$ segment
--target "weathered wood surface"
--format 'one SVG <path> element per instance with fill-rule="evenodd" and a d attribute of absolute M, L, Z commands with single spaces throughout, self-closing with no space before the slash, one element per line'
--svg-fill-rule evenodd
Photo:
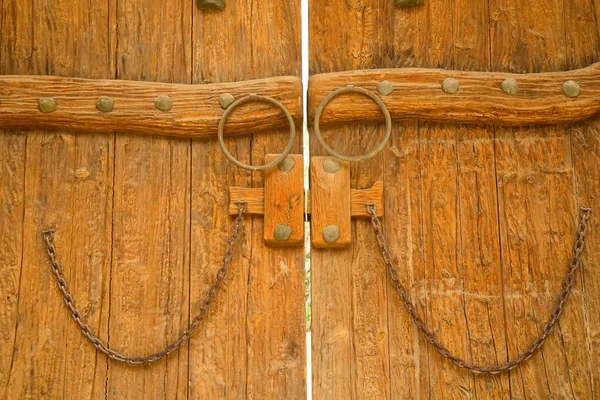
<path fill-rule="evenodd" d="M 333 248 L 346 247 L 352 242 L 351 219 L 351 198 L 350 175 L 350 165 L 348 161 L 337 160 L 329 156 L 311 157 L 310 171 L 311 221 L 311 242 L 313 247 L 320 248 Z M 325 229 L 336 228 L 337 234 L 328 239 Z M 329 169 L 325 166 L 329 163 Z"/>
<path fill-rule="evenodd" d="M 265 244 L 272 246 L 298 246 L 303 247 L 305 239 L 304 232 L 305 193 L 304 186 L 304 168 L 303 155 L 287 155 L 282 165 L 288 166 L 284 169 L 277 167 L 265 171 L 264 182 L 264 235 Z M 289 235 L 278 237 L 275 233 L 279 225 L 285 226 L 290 229 Z M 280 156 L 268 153 L 265 157 L 265 162 L 271 162 Z"/>
<path fill-rule="evenodd" d="M 309 83 L 308 110 L 311 125 L 318 107 L 327 95 L 338 88 L 351 85 L 368 89 L 380 96 L 394 119 L 413 120 L 424 120 L 448 123 L 473 124 L 490 124 L 508 126 L 551 125 L 576 122 L 592 117 L 600 112 L 600 62 L 584 68 L 568 71 L 525 74 L 498 72 L 474 72 L 466 70 L 451 70 L 420 68 L 380 69 L 327 73 L 311 76 Z M 321 116 L 321 123 L 369 121 L 382 120 L 382 115 L 377 105 L 365 96 L 346 94 L 335 98 L 327 105 Z M 567 97 L 563 91 L 563 84 L 571 79 L 581 88 L 578 97 Z M 456 78 L 459 83 L 458 91 L 452 94 L 442 91 L 442 82 L 447 78 Z M 515 94 L 507 94 L 500 88 L 504 79 L 514 79 L 519 85 Z M 393 92 L 387 95 L 377 94 L 377 84 L 387 80 L 393 87 Z"/>
<path fill-rule="evenodd" d="M 446 125 L 424 122 L 396 122 L 389 145 L 380 156 L 352 167 L 352 187 L 364 188 L 379 180 L 384 180 L 385 202 L 384 230 L 401 278 L 430 328 L 445 345 L 470 361 L 482 364 L 504 362 L 525 348 L 540 331 L 559 290 L 573 243 L 579 205 L 600 207 L 598 174 L 600 133 L 597 118 L 569 127 L 507 129 Z M 354 241 L 349 250 L 312 250 L 313 398 L 386 398 L 390 399 L 439 398 L 594 398 L 598 396 L 600 361 L 599 352 L 600 296 L 598 222 L 592 217 L 586 259 L 561 323 L 541 352 L 522 367 L 501 376 L 477 376 L 457 369 L 438 355 L 419 334 L 386 278 L 372 230 L 365 221 L 353 221 Z M 566 71 L 585 67 L 599 61 L 598 2 L 542 0 L 517 2 L 427 1 L 423 7 L 396 10 L 385 1 L 311 1 L 311 74 L 361 69 L 405 67 L 519 73 Z M 362 123 L 332 125 L 324 133 L 325 139 L 336 151 L 358 154 L 383 137 L 383 126 Z M 314 138 L 311 142 L 311 154 L 325 154 Z"/>
<path fill-rule="evenodd" d="M 376 212 L 379 217 L 383 216 L 384 207 L 383 196 L 383 182 L 377 181 L 372 187 L 364 189 L 351 189 L 351 216 L 354 218 L 366 218 L 370 217 L 365 207 L 365 203 L 370 202 L 374 203 L 376 207 Z M 237 207 L 236 203 L 240 201 L 248 201 L 248 207 L 247 213 L 250 215 L 264 215 L 264 188 L 252 188 L 230 187 L 229 206 L 229 211 L 230 215 L 237 215 Z M 306 190 L 306 207 L 305 214 L 309 219 L 312 212 L 311 190 Z"/>
<path fill-rule="evenodd" d="M 3 131 L 0 135 L 0 159 L 2 164 L 0 198 L 2 247 L 0 251 L 0 340 L 0 398 L 13 399 L 63 398 L 66 393 L 79 398 L 105 398 L 108 365 L 106 359 L 98 357 L 71 321 L 57 292 L 41 240 L 40 231 L 50 226 L 58 228 L 56 239 L 66 278 L 85 319 L 104 341 L 108 339 L 112 217 L 114 141 L 112 135 L 75 135 L 62 131 L 50 132 L 35 130 L 29 133 Z M 35 1 L 28 2 L 3 1 L 0 31 L 0 74 L 52 74 L 102 79 L 115 78 L 112 63 L 115 36 L 107 33 L 114 22 L 109 2 L 86 1 Z"/>
<path fill-rule="evenodd" d="M 89 344 L 73 323 L 55 286 L 41 240 L 41 229 L 55 225 L 58 251 L 71 290 L 88 323 L 110 347 L 137 356 L 161 349 L 185 329 L 205 298 L 221 263 L 232 221 L 228 213 L 228 186 L 262 187 L 261 177 L 229 166 L 215 139 L 189 139 L 143 136 L 121 133 L 94 134 L 85 129 L 77 132 L 3 131 L 0 137 L 0 292 L 0 337 L 4 345 L 0 348 L 0 398 L 303 398 L 305 393 L 304 306 L 303 254 L 301 249 L 267 250 L 263 243 L 262 219 L 246 218 L 246 226 L 223 288 L 192 344 L 154 365 L 134 368 L 108 361 Z M 300 74 L 299 3 L 270 0 L 257 6 L 248 1 L 231 5 L 222 12 L 199 12 L 192 2 L 156 2 L 147 0 L 51 1 L 18 2 L 1 0 L 0 74 L 47 75 L 101 79 L 123 79 L 190 84 L 211 84 Z M 261 164 L 263 154 L 280 152 L 289 137 L 286 129 L 225 139 L 231 152 L 242 161 Z M 270 27 L 282 33 L 273 37 Z"/>
<path fill-rule="evenodd" d="M 8 75 L 0 77 L 0 125 L 8 129 L 50 128 L 91 132 L 109 132 L 117 130 L 124 133 L 132 133 L 189 138 L 196 137 L 201 138 L 216 137 L 219 120 L 224 112 L 219 102 L 220 94 L 229 93 L 237 99 L 253 94 L 268 96 L 280 101 L 288 110 L 298 124 L 302 118 L 302 83 L 300 78 L 290 76 L 259 79 L 249 81 L 195 85 L 174 84 L 123 80 L 100 80 L 46 76 L 33 76 Z M 228 118 L 225 130 L 226 135 L 246 134 L 251 131 L 288 128 L 288 121 L 280 110 L 267 104 L 254 102 L 241 106 Z M 39 98 L 53 98 L 57 104 L 57 111 L 44 113 L 38 110 Z M 110 96 L 114 102 L 113 110 L 109 112 L 98 111 L 95 104 L 101 96 Z M 162 112 L 155 107 L 155 100 L 162 95 L 169 96 L 173 103 L 171 110 Z"/>

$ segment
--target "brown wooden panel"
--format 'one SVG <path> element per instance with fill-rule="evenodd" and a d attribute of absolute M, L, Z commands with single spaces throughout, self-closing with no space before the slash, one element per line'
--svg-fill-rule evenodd
<path fill-rule="evenodd" d="M 3 299 L 0 303 L 0 336 L 3 343 L 0 362 L 0 398 L 61 398 L 66 393 L 74 393 L 83 398 L 104 398 L 107 361 L 98 356 L 74 325 L 57 290 L 41 240 L 41 230 L 53 225 L 57 230 L 56 237 L 60 261 L 64 262 L 64 274 L 86 321 L 103 339 L 107 339 L 109 274 L 110 260 L 113 159 L 113 136 L 96 134 L 81 136 L 59 131 L 50 133 L 39 130 L 26 133 L 4 132 L 0 133 L 0 155 L 2 159 L 0 208 L 2 212 L 0 227 L 2 237 L 0 287 Z M 0 74 L 50 74 L 102 79 L 114 78 L 114 69 L 111 62 L 115 44 L 109 29 L 114 22 L 109 1 L 73 1 L 60 0 L 49 2 L 35 0 L 30 2 L 3 1 L 0 39 Z"/>
<path fill-rule="evenodd" d="M 385 200 L 384 229 L 401 278 L 429 326 L 443 343 L 470 362 L 481 364 L 503 363 L 530 344 L 548 317 L 566 270 L 577 219 L 577 207 L 593 197 L 598 185 L 587 176 L 586 161 L 594 171 L 598 126 L 580 123 L 576 128 L 555 127 L 513 130 L 433 124 L 396 122 L 389 145 L 374 161 L 353 166 L 353 187 L 379 178 L 378 165 L 383 165 Z M 563 320 L 542 351 L 523 367 L 501 376 L 477 376 L 458 369 L 439 356 L 420 336 L 391 286 L 377 287 L 383 268 L 377 259 L 363 259 L 376 253 L 372 230 L 355 223 L 356 242 L 349 251 L 313 251 L 313 394 L 318 398 L 354 397 L 365 398 L 591 398 L 598 379 L 597 337 L 597 278 L 588 264 Z M 310 9 L 311 37 L 311 74 L 365 68 L 407 67 L 527 73 L 577 69 L 598 61 L 598 28 L 590 5 L 583 1 L 568 5 L 550 0 L 514 4 L 499 0 L 488 3 L 427 1 L 423 7 L 393 10 L 383 1 L 352 2 L 312 0 Z M 338 152 L 359 153 L 381 127 L 349 125 L 331 126 L 325 133 L 325 140 Z M 364 351 L 374 338 L 381 338 L 381 350 L 368 352 L 371 362 L 383 353 L 385 360 L 382 369 L 374 362 L 366 369 Z M 316 140 L 312 140 L 311 154 L 324 154 Z M 589 260 L 596 260 L 592 244 Z M 378 326 L 383 311 L 386 324 Z"/>
<path fill-rule="evenodd" d="M 113 232 L 113 247 L 110 310 L 110 346 L 131 355 L 143 355 L 161 350 L 166 344 L 175 340 L 188 325 L 189 300 L 190 164 L 190 141 L 160 137 L 145 137 L 118 133 L 115 142 L 115 166 Z M 181 1 L 159 3 L 142 0 L 118 0 L 117 13 L 117 78 L 122 79 L 190 83 L 191 69 L 190 39 L 192 3 Z M 116 398 L 161 398 L 167 393 L 174 397 L 184 397 L 187 392 L 188 351 L 185 346 L 170 357 L 152 365 L 135 368 L 111 362 L 108 369 L 107 395 Z"/>
<path fill-rule="evenodd" d="M 361 87 L 376 93 L 378 84 L 386 82 L 394 88 L 391 93 L 384 92 L 381 96 L 393 119 L 427 120 L 446 123 L 491 124 L 506 126 L 552 125 L 577 122 L 591 117 L 600 112 L 600 62 L 581 69 L 533 74 L 516 74 L 497 72 L 481 72 L 481 66 L 478 71 L 419 68 L 385 69 L 371 69 L 363 71 L 349 71 L 313 75 L 309 82 L 309 121 L 313 121 L 317 109 L 325 97 L 334 90 L 349 85 Z M 378 106 L 367 97 L 345 94 L 331 100 L 321 115 L 320 121 L 324 124 L 368 120 L 383 120 Z M 469 41 L 468 36 L 484 32 L 471 23 L 487 24 L 484 18 L 476 19 L 487 14 L 487 7 L 470 7 L 466 14 L 473 13 L 470 19 L 464 14 L 457 24 L 466 24 L 455 35 L 459 41 Z M 467 54 L 456 57 L 457 61 L 474 68 L 478 63 L 474 61 L 478 55 L 473 45 Z M 514 94 L 506 94 L 500 86 L 506 78 L 517 81 L 518 88 Z M 446 78 L 457 79 L 459 86 L 456 93 L 445 93 L 442 87 Z M 578 96 L 568 97 L 563 90 L 563 84 L 573 80 L 579 87 Z M 482 60 L 487 67 L 489 54 L 482 52 Z"/>
<path fill-rule="evenodd" d="M 109 132 L 117 129 L 123 132 L 150 135 L 190 138 L 195 137 L 216 137 L 218 126 L 223 113 L 219 95 L 227 93 L 238 99 L 254 94 L 268 96 L 281 102 L 288 110 L 295 121 L 300 122 L 302 118 L 302 83 L 299 77 L 283 76 L 240 82 L 232 82 L 209 85 L 190 85 L 122 80 L 103 80 L 67 78 L 51 76 L 28 76 L 10 75 L 0 77 L 0 124 L 7 128 L 56 128 L 74 130 L 84 129 L 89 132 Z M 285 128 L 290 123 L 277 108 L 245 104 L 239 107 L 234 114 L 227 119 L 224 135 L 246 134 L 251 129 Z M 95 105 L 101 96 L 110 96 L 114 103 L 111 112 L 100 112 Z M 44 113 L 39 111 L 40 98 L 51 98 L 57 103 L 55 112 Z M 159 96 L 168 96 L 172 102 L 172 109 L 165 111 L 156 109 L 155 102 Z"/>
<path fill-rule="evenodd" d="M 192 339 L 190 347 L 189 394 L 191 398 L 305 398 L 304 268 L 303 249 L 266 248 L 264 244 L 263 217 L 246 218 L 245 232 L 235 253 L 226 284 L 198 335 Z M 217 12 L 195 10 L 193 22 L 193 83 L 212 83 L 262 78 L 283 75 L 300 76 L 300 1 L 270 0 L 259 2 L 243 0 L 228 3 L 224 10 Z M 263 188 L 263 172 L 253 173 L 234 167 L 225 159 L 215 139 L 203 141 L 194 139 L 192 143 L 192 190 L 191 312 L 196 313 L 222 259 L 226 235 L 230 232 L 232 220 L 227 211 L 229 206 L 228 188 L 232 186 Z M 288 130 L 282 130 L 225 139 L 231 154 L 243 163 L 263 164 L 265 154 L 281 154 L 289 138 Z M 300 137 L 291 152 L 301 154 Z"/>

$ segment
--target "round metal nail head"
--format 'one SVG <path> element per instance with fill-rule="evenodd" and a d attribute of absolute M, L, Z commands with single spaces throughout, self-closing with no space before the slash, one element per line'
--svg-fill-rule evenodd
<path fill-rule="evenodd" d="M 40 98 L 39 101 L 38 108 L 40 112 L 44 113 L 48 113 L 53 112 L 57 110 L 57 104 L 54 98 Z"/>
<path fill-rule="evenodd" d="M 99 97 L 96 103 L 96 107 L 99 111 L 107 113 L 112 111 L 114 106 L 114 100 L 110 97 L 106 96 L 102 96 L 100 97 Z"/>
<path fill-rule="evenodd" d="M 336 173 L 340 171 L 341 167 L 340 163 L 335 160 L 334 158 L 330 157 L 326 158 L 323 163 L 323 168 L 325 172 L 332 173 Z"/>
<path fill-rule="evenodd" d="M 328 243 L 332 243 L 336 241 L 340 238 L 340 230 L 338 226 L 336 225 L 329 225 L 324 228 L 322 234 L 324 240 Z"/>
<path fill-rule="evenodd" d="M 235 102 L 235 100 L 234 96 L 229 93 L 222 93 L 219 98 L 219 102 L 223 110 L 224 109 L 225 110 Z"/>
<path fill-rule="evenodd" d="M 288 241 L 291 236 L 292 231 L 291 227 L 290 227 L 286 225 L 277 225 L 274 230 L 274 239 L 278 241 Z"/>
<path fill-rule="evenodd" d="M 173 105 L 173 101 L 170 96 L 166 95 L 161 95 L 156 98 L 155 102 L 155 106 L 158 110 L 166 112 L 171 110 Z"/>
<path fill-rule="evenodd" d="M 379 82 L 376 86 L 377 90 L 381 95 L 386 96 L 392 93 L 394 89 L 393 90 L 393 86 L 390 81 L 384 80 L 386 81 Z"/>
<path fill-rule="evenodd" d="M 442 82 L 442 88 L 445 93 L 451 94 L 455 94 L 459 89 L 459 84 L 458 80 L 454 78 L 448 77 Z"/>
<path fill-rule="evenodd" d="M 286 173 L 293 169 L 294 165 L 295 167 L 295 162 L 292 158 L 288 156 L 284 160 L 280 162 L 278 166 L 279 166 L 280 171 Z"/>
<path fill-rule="evenodd" d="M 568 97 L 571 98 L 578 97 L 580 93 L 580 85 L 576 82 L 572 80 L 567 80 L 569 81 L 564 82 L 562 86 L 563 93 Z"/>
<path fill-rule="evenodd" d="M 514 95 L 517 93 L 518 89 L 518 83 L 515 79 L 511 78 L 506 78 L 501 84 L 501 88 L 503 92 L 510 95 Z"/>

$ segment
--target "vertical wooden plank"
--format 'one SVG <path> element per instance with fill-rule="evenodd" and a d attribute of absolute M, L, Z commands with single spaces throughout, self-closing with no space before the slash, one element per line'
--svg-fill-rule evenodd
<path fill-rule="evenodd" d="M 254 218 L 252 229 L 252 249 L 248 282 L 248 311 L 246 323 L 248 336 L 247 398 L 277 398 L 306 399 L 305 305 L 304 300 L 304 250 L 300 248 L 283 248 L 273 249 L 263 246 L 264 221 L 260 218 Z M 301 76 L 301 41 L 300 0 L 252 1 L 252 78 L 282 75 Z M 252 164 L 265 164 L 265 154 L 280 154 L 288 142 L 289 133 L 287 129 L 275 132 L 257 133 L 252 137 Z M 252 175 L 252 187 L 264 187 L 264 174 L 256 173 Z M 302 154 L 302 135 L 298 135 L 291 153 Z M 296 126 L 296 132 L 302 132 L 302 126 Z"/>
<path fill-rule="evenodd" d="M 582 313 L 584 327 L 585 346 L 582 342 L 581 326 L 574 324 L 561 324 L 561 328 L 573 339 L 564 344 L 571 355 L 571 360 L 581 365 L 587 364 L 587 371 L 583 368 L 579 368 L 580 373 L 574 375 L 573 382 L 578 397 L 587 394 L 578 388 L 591 384 L 591 398 L 597 397 L 600 389 L 600 317 L 600 274 L 597 267 L 599 263 L 598 225 L 598 194 L 600 183 L 592 177 L 597 176 L 600 149 L 598 139 L 600 139 L 598 117 L 588 122 L 575 125 L 569 130 L 575 183 L 576 207 L 592 207 L 594 211 L 594 218 L 589 229 L 584 262 L 577 281 L 581 294 L 576 297 L 577 303 L 573 304 L 572 310 L 577 313 Z M 564 3 L 566 21 L 577 21 L 577 25 L 568 22 L 566 29 L 567 60 L 569 69 L 579 68 L 600 60 L 600 34 L 598 22 L 599 3 L 577 0 Z"/>
<path fill-rule="evenodd" d="M 262 217 L 246 218 L 245 234 L 237 249 L 226 284 L 199 335 L 193 339 L 190 349 L 190 398 L 301 398 L 305 397 L 304 290 L 303 249 L 265 248 Z M 232 81 L 282 75 L 300 75 L 300 1 L 270 0 L 266 2 L 244 1 L 228 3 L 226 8 L 220 12 L 195 11 L 193 39 L 194 57 L 193 82 L 200 83 Z M 192 263 L 201 267 L 192 271 L 191 290 L 201 299 L 222 259 L 225 240 L 230 231 L 232 219 L 226 214 L 228 186 L 263 187 L 262 173 L 250 174 L 231 165 L 222 154 L 215 140 L 194 140 L 192 147 L 192 205 L 201 210 L 192 215 Z M 267 153 L 281 153 L 289 135 L 285 130 L 278 133 L 272 132 L 250 136 L 225 139 L 230 152 L 243 163 L 262 164 Z M 192 313 L 201 305 L 192 298 Z M 299 139 L 292 153 L 302 152 Z"/>
<path fill-rule="evenodd" d="M 574 231 L 578 220 L 578 212 L 574 192 L 573 152 L 569 127 L 514 129 L 498 129 L 496 145 L 503 273 L 505 280 L 505 305 L 509 354 L 512 358 L 528 346 L 540 332 L 554 305 L 572 251 Z M 494 70 L 529 72 L 570 69 L 574 58 L 583 61 L 591 58 L 579 50 L 583 40 L 569 33 L 590 28 L 581 17 L 576 25 L 572 24 L 573 9 L 586 6 L 573 4 L 566 7 L 562 1 L 545 1 L 506 3 L 502 1 L 490 2 L 492 18 L 492 58 Z M 576 288 L 557 327 L 543 349 L 529 362 L 510 374 L 511 392 L 514 398 L 551 397 L 560 398 L 593 398 L 589 352 L 584 344 L 587 340 L 581 289 Z"/>
<path fill-rule="evenodd" d="M 188 325 L 189 301 L 190 141 L 160 137 L 145 137 L 118 133 L 115 144 L 115 178 L 114 187 L 113 248 L 110 309 L 110 346 L 131 355 L 143 355 L 161 350 L 177 338 Z M 117 6 L 117 64 L 118 78 L 125 79 L 189 83 L 191 74 L 191 27 L 192 1 L 157 2 L 146 0 L 119 0 Z M 142 398 L 186 397 L 187 391 L 188 353 L 185 345 L 171 356 L 153 365 L 132 368 L 118 363 L 109 363 L 107 396 L 117 398 Z"/>
<path fill-rule="evenodd" d="M 58 397 L 75 392 L 82 397 L 103 397 L 107 362 L 100 358 L 74 325 L 56 288 L 41 241 L 41 230 L 53 225 L 57 230 L 57 244 L 66 279 L 87 323 L 106 340 L 107 309 L 105 301 L 110 252 L 110 220 L 112 193 L 112 135 L 97 134 L 80 136 L 72 133 L 36 131 L 27 135 L 2 134 L 0 149 L 14 153 L 7 160 L 6 190 L 12 226 L 2 225 L 2 237 L 12 237 L 15 248 L 5 254 L 10 258 L 16 248 L 20 248 L 19 280 L 14 280 L 6 295 L 12 305 L 12 321 L 3 321 L 15 332 L 8 350 L 12 356 L 7 365 L 7 375 L 3 375 L 3 394 L 8 398 L 33 397 Z M 95 2 L 82 0 L 46 2 L 36 1 L 24 3 L 4 2 L 2 10 L 2 32 L 0 44 L 2 74 L 50 74 L 96 78 L 114 78 L 114 70 L 108 61 L 115 47 L 106 33 L 109 29 L 109 1 Z M 9 280 L 16 264 L 8 262 L 14 267 L 7 270 Z M 19 206 L 18 196 L 26 201 Z"/>
<path fill-rule="evenodd" d="M 247 338 L 246 325 L 249 260 L 251 251 L 252 219 L 246 217 L 244 233 L 235 251 L 227 279 L 206 320 L 195 337 L 190 341 L 189 360 L 189 397 L 194 399 L 211 398 L 246 399 L 247 358 Z M 228 203 L 227 191 L 229 186 L 251 187 L 250 172 L 233 167 L 223 155 L 216 140 L 192 140 L 192 177 L 191 262 L 193 266 L 190 276 L 190 313 L 194 314 L 198 312 L 221 263 L 233 220 L 223 211 Z M 198 10 L 194 11 L 192 39 L 193 53 L 193 83 L 211 83 L 241 80 L 249 77 L 251 59 L 245 55 L 251 42 L 251 26 L 250 1 L 245 0 L 238 2 L 229 2 L 224 10 L 215 12 Z M 251 163 L 249 151 L 252 142 L 249 137 L 225 138 L 230 153 L 243 163 Z"/>
<path fill-rule="evenodd" d="M 388 347 L 387 289 L 385 270 L 379 258 L 373 256 L 378 250 L 369 220 L 352 221 L 353 244 L 347 249 L 331 251 L 313 249 L 311 254 L 312 296 L 313 397 L 318 398 L 390 398 Z M 373 1 L 313 1 L 309 3 L 310 55 L 310 73 L 318 73 L 367 68 L 393 66 L 390 39 L 393 29 L 393 2 L 374 0 Z M 366 152 L 382 139 L 384 130 L 381 124 L 360 124 L 356 126 L 345 126 L 322 129 L 324 138 L 331 147 L 344 154 L 357 155 Z M 351 184 L 353 188 L 366 188 L 382 178 L 385 156 L 381 153 L 370 160 L 351 165 Z M 313 136 L 311 143 L 311 155 L 327 155 Z"/>

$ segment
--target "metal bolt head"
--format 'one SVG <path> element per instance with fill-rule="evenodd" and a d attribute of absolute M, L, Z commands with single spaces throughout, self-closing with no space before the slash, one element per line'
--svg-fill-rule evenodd
<path fill-rule="evenodd" d="M 197 0 L 197 5 L 200 9 L 215 10 L 221 10 L 225 8 L 225 0 Z"/>
<path fill-rule="evenodd" d="M 458 80 L 454 78 L 448 77 L 447 79 L 446 77 L 442 83 L 442 89 L 445 93 L 452 94 L 456 93 L 457 92 L 459 88 L 459 84 Z"/>
<path fill-rule="evenodd" d="M 288 241 L 291 236 L 292 230 L 290 226 L 284 225 L 277 225 L 274 230 L 274 239 L 278 241 Z"/>
<path fill-rule="evenodd" d="M 501 88 L 503 92 L 510 95 L 514 95 L 517 93 L 518 89 L 518 83 L 515 79 L 511 78 L 506 78 L 501 84 Z"/>
<path fill-rule="evenodd" d="M 40 112 L 45 113 L 49 113 L 53 112 L 57 110 L 57 104 L 54 98 L 41 98 L 40 100 L 39 98 L 38 108 Z"/>
<path fill-rule="evenodd" d="M 424 0 L 394 0 L 394 2 L 395 6 L 399 8 L 403 8 L 419 6 L 424 4 Z"/>
<path fill-rule="evenodd" d="M 336 173 L 340 171 L 341 167 L 340 163 L 332 157 L 328 157 L 324 159 L 323 166 L 324 171 L 330 173 Z"/>
<path fill-rule="evenodd" d="M 278 164 L 280 171 L 286 173 L 293 169 L 294 165 L 295 167 L 295 162 L 292 158 L 288 156 L 282 161 Z"/>
<path fill-rule="evenodd" d="M 114 102 L 113 98 L 106 96 L 103 96 L 99 97 L 96 103 L 96 107 L 99 111 L 104 112 L 110 112 L 112 111 L 114 106 Z"/>
<path fill-rule="evenodd" d="M 219 98 L 219 102 L 223 110 L 224 109 L 225 110 L 231 106 L 235 101 L 235 100 L 234 96 L 229 93 L 222 93 Z"/>
<path fill-rule="evenodd" d="M 564 82 L 562 86 L 563 93 L 568 97 L 572 98 L 577 97 L 579 96 L 580 92 L 580 85 L 576 82 L 572 80 L 567 80 L 569 81 Z"/>
<path fill-rule="evenodd" d="M 392 84 L 389 81 L 385 80 L 384 81 L 377 83 L 376 88 L 379 93 L 384 96 L 386 96 L 392 93 L 394 89 Z"/>
<path fill-rule="evenodd" d="M 332 243 L 336 241 L 340 238 L 340 230 L 338 226 L 336 225 L 328 225 L 323 229 L 322 234 L 324 240 L 328 243 Z"/>
<path fill-rule="evenodd" d="M 173 101 L 170 96 L 166 95 L 161 95 L 156 98 L 155 102 L 155 106 L 157 110 L 164 111 L 169 111 L 171 110 L 173 105 Z"/>

